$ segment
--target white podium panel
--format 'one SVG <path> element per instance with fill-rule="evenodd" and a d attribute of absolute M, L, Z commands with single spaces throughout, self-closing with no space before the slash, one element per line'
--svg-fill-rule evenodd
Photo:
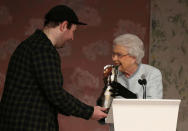
<path fill-rule="evenodd" d="M 178 115 L 179 105 L 181 100 L 177 100 L 157 99 L 114 99 L 112 103 L 112 107 L 113 111 L 111 110 L 108 115 L 109 115 L 106 120 L 107 123 L 113 123 L 114 121 L 114 127 L 115 131 L 176 131 L 177 119 Z"/>

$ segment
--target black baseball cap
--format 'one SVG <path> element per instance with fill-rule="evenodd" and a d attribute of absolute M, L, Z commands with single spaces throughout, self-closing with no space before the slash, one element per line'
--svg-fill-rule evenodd
<path fill-rule="evenodd" d="M 51 9 L 50 10 L 45 16 L 45 20 L 53 22 L 58 22 L 69 21 L 67 22 L 72 23 L 78 25 L 87 25 L 86 23 L 80 22 L 76 14 L 72 9 L 67 6 L 63 5 L 58 5 L 56 6 Z"/>

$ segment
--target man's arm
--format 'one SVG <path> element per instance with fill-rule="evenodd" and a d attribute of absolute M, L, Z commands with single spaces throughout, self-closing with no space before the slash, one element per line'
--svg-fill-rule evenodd
<path fill-rule="evenodd" d="M 39 50 L 35 50 L 32 55 L 33 59 L 33 66 L 35 75 L 40 87 L 45 94 L 47 99 L 62 113 L 66 115 L 71 115 L 84 118 L 85 119 L 94 118 L 92 119 L 97 119 L 98 117 L 105 116 L 101 110 L 104 110 L 94 107 L 97 109 L 95 109 L 91 106 L 85 104 L 80 101 L 70 94 L 65 90 L 62 88 L 63 84 L 63 76 L 62 78 L 60 59 L 58 53 L 53 50 L 42 48 Z"/>

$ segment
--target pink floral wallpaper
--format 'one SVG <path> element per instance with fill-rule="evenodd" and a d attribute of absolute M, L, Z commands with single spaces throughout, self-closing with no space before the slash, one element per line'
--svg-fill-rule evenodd
<path fill-rule="evenodd" d="M 114 37 L 124 33 L 132 33 L 137 35 L 144 41 L 146 50 L 146 55 L 143 62 L 148 64 L 149 52 L 150 14 L 150 0 L 98 0 L 42 0 L 32 1 L 18 0 L 14 1 L 8 0 L 1 0 L 0 3 L 0 76 L 0 97 L 3 91 L 3 86 L 6 72 L 10 56 L 21 41 L 25 39 L 30 35 L 38 28 L 42 28 L 44 14 L 52 7 L 58 4 L 65 4 L 73 8 L 81 20 L 89 24 L 86 26 L 80 26 L 77 32 L 76 32 L 74 41 L 67 43 L 65 47 L 58 50 L 60 54 L 62 62 L 62 70 L 64 77 L 64 88 L 82 101 L 91 105 L 95 105 L 97 97 L 98 97 L 103 87 L 102 75 L 104 66 L 108 64 L 112 64 L 111 57 L 111 53 L 112 41 Z M 108 131 L 108 126 L 104 125 L 105 126 L 100 125 L 95 121 L 90 120 L 88 121 L 78 118 L 59 115 L 59 121 L 60 131 Z"/>

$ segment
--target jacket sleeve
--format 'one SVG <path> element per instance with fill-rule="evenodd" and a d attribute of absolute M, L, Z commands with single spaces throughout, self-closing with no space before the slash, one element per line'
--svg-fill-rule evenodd
<path fill-rule="evenodd" d="M 61 71 L 61 65 L 60 58 L 57 51 L 47 48 L 41 48 L 33 51 L 32 57 L 33 63 L 33 69 L 36 77 L 37 83 L 38 81 L 39 86 L 45 94 L 46 95 L 46 99 L 57 108 L 59 112 L 65 115 L 72 115 L 78 117 L 84 118 L 85 119 L 89 119 L 93 113 L 94 109 L 93 107 L 85 104 L 80 101 L 70 94 L 65 90 L 62 88 L 63 84 L 63 79 Z"/>
<path fill-rule="evenodd" d="M 154 70 L 150 75 L 149 79 L 148 79 L 146 87 L 147 90 L 146 95 L 147 93 L 147 98 L 152 99 L 162 99 L 163 97 L 163 88 L 162 79 L 162 75 L 160 71 L 158 70 Z"/>

